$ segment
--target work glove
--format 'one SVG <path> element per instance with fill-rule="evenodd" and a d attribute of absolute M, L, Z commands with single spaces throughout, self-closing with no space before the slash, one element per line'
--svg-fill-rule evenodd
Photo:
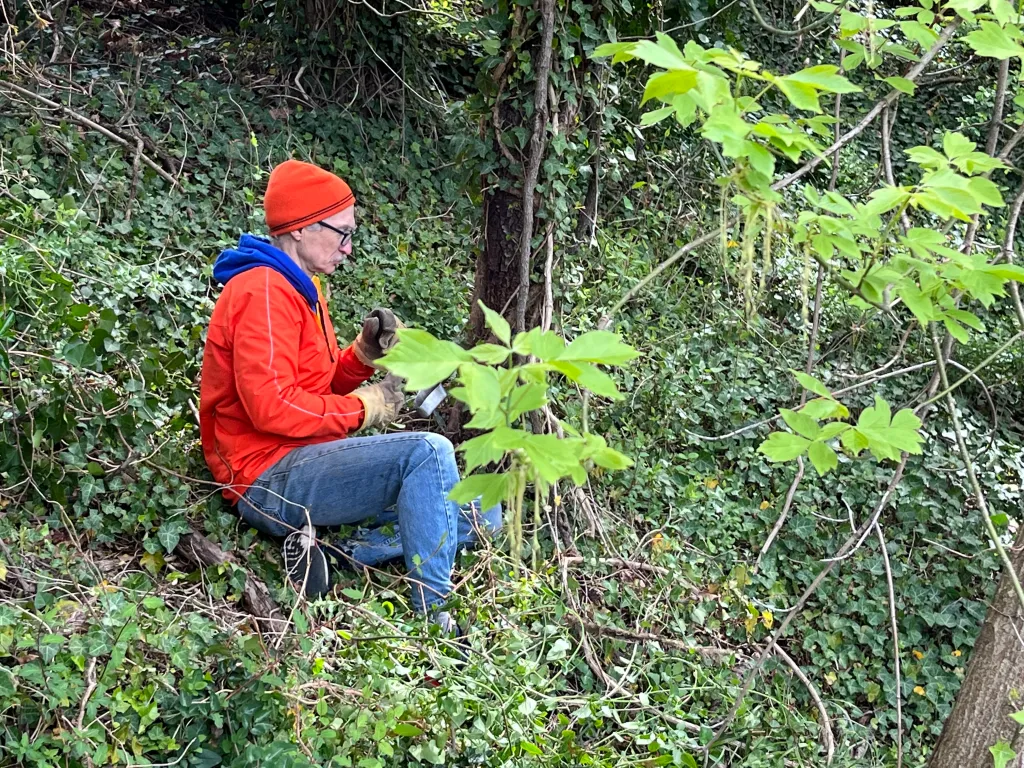
<path fill-rule="evenodd" d="M 364 408 L 364 418 L 359 430 L 387 425 L 397 418 L 405 399 L 402 389 L 404 381 L 399 377 L 389 373 L 383 380 L 377 383 L 358 388 L 351 393 L 362 401 Z"/>
<path fill-rule="evenodd" d="M 377 308 L 364 318 L 362 330 L 354 342 L 353 349 L 358 359 L 365 364 L 376 367 L 375 362 L 397 343 L 397 330 L 406 327 L 390 309 Z"/>

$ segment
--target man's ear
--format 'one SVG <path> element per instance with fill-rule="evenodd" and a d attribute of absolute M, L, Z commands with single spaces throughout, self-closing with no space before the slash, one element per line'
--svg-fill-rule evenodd
<path fill-rule="evenodd" d="M 291 231 L 286 234 L 290 236 L 296 241 L 301 241 L 303 238 L 303 229 L 299 228 L 301 229 Z"/>

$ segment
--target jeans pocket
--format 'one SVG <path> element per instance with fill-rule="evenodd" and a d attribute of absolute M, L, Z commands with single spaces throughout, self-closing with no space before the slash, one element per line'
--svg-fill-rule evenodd
<path fill-rule="evenodd" d="M 291 528 L 283 523 L 280 512 L 280 504 L 276 503 L 274 497 L 263 482 L 257 480 L 238 502 L 237 511 L 244 520 L 258 530 L 269 535 L 280 537 L 287 535 Z"/>

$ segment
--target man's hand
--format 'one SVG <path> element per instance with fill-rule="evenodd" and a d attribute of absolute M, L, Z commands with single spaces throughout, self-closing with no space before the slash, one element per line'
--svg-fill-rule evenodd
<path fill-rule="evenodd" d="M 362 401 L 365 415 L 359 430 L 387 425 L 397 418 L 405 399 L 402 389 L 404 380 L 390 373 L 380 382 L 358 388 L 351 393 Z"/>
<path fill-rule="evenodd" d="M 397 330 L 405 327 L 402 323 L 390 309 L 377 308 L 364 318 L 362 330 L 354 343 L 354 352 L 361 362 L 367 365 L 372 365 L 397 343 Z"/>

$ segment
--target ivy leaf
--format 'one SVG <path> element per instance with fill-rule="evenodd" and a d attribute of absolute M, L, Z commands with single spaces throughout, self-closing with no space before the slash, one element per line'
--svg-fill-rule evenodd
<path fill-rule="evenodd" d="M 964 39 L 979 56 L 995 58 L 999 60 L 1024 56 L 1024 50 L 1018 42 L 1013 39 L 1006 28 L 1001 27 L 993 22 L 982 21 L 979 29 L 967 34 Z"/>
<path fill-rule="evenodd" d="M 811 440 L 786 432 L 774 432 L 759 446 L 758 451 L 762 453 L 772 462 L 783 462 L 790 461 L 802 455 L 809 447 Z"/>
<path fill-rule="evenodd" d="M 1024 710 L 1011 714 L 1010 717 L 1016 722 L 1021 725 L 1024 725 Z"/>
<path fill-rule="evenodd" d="M 487 327 L 491 330 L 500 341 L 507 345 L 510 343 L 511 335 L 511 329 L 509 324 L 502 315 L 486 306 L 482 300 L 477 302 L 484 314 Z"/>
<path fill-rule="evenodd" d="M 505 500 L 508 495 L 510 476 L 503 474 L 480 473 L 467 477 L 457 484 L 449 494 L 449 498 L 459 504 L 466 504 L 480 497 L 482 509 L 488 509 Z"/>
<path fill-rule="evenodd" d="M 386 369 L 405 379 L 407 390 L 417 390 L 432 386 L 446 379 L 462 364 L 472 360 L 471 354 L 454 343 L 437 339 L 427 331 L 416 329 L 401 329 L 397 332 L 400 341 L 378 362 Z"/>
<path fill-rule="evenodd" d="M 618 334 L 607 331 L 598 330 L 585 333 L 572 341 L 557 357 L 559 361 L 596 363 L 617 366 L 639 357 L 639 352 L 623 342 Z"/>
<path fill-rule="evenodd" d="M 819 441 L 813 441 L 808 448 L 808 456 L 820 476 L 823 476 L 838 466 L 838 457 L 834 450 L 823 442 Z"/>
<path fill-rule="evenodd" d="M 794 411 L 787 409 L 781 409 L 780 414 L 787 425 L 796 432 L 810 440 L 814 440 L 819 436 L 821 429 L 816 420 L 804 413 Z"/>
<path fill-rule="evenodd" d="M 989 750 L 993 756 L 994 760 L 994 768 L 1006 768 L 1007 764 L 1016 758 L 1017 754 L 1006 742 L 1001 740 L 989 748 Z"/>

